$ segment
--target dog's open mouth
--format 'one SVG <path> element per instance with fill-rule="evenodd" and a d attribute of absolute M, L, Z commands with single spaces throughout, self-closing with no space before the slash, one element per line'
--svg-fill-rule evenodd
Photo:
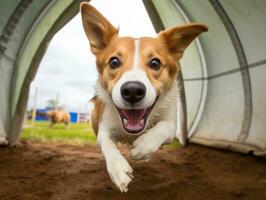
<path fill-rule="evenodd" d="M 145 128 L 148 117 L 153 107 L 152 105 L 151 107 L 142 109 L 123 109 L 117 108 L 119 112 L 122 122 L 123 127 L 125 131 L 131 134 L 136 134 L 141 133 L 144 129 Z"/>

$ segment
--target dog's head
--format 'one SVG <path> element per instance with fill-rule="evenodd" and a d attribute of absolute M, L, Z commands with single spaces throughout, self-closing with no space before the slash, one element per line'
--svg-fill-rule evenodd
<path fill-rule="evenodd" d="M 178 62 L 187 46 L 201 33 L 208 30 L 206 26 L 201 24 L 191 24 L 173 28 L 160 32 L 156 38 L 144 37 L 136 39 L 131 37 L 124 37 L 122 38 L 118 36 L 118 29 L 112 26 L 110 22 L 100 13 L 93 7 L 86 3 L 81 3 L 81 12 L 84 29 L 90 43 L 92 53 L 96 56 L 96 61 L 102 87 L 108 92 L 120 115 L 124 129 L 127 133 L 136 134 L 142 133 L 145 128 L 147 120 L 157 99 L 171 89 L 176 78 L 179 67 Z"/>

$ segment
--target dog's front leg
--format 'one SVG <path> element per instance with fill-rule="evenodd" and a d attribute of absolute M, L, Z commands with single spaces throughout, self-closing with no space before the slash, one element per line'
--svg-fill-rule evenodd
<path fill-rule="evenodd" d="M 169 143 L 174 139 L 176 130 L 176 126 L 175 122 L 171 120 L 168 121 L 162 121 L 160 122 L 150 129 L 145 133 L 137 138 L 133 144 L 133 148 L 130 153 L 131 157 L 134 159 L 148 159 L 152 153 L 159 149 L 160 146 L 164 144 Z"/>
<path fill-rule="evenodd" d="M 125 158 L 122 156 L 113 140 L 111 139 L 110 135 L 111 134 L 102 128 L 100 128 L 99 131 L 97 139 L 99 145 L 100 145 L 101 149 L 106 161 L 107 169 L 107 170 L 112 181 L 119 189 L 122 192 L 127 192 L 128 190 L 128 186 L 131 181 L 133 177 L 132 174 L 133 170 L 132 169 Z"/>

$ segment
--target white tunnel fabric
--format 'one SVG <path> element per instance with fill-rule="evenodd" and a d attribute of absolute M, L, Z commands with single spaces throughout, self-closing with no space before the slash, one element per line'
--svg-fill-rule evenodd
<path fill-rule="evenodd" d="M 210 146 L 229 149 L 245 153 L 252 152 L 256 155 L 266 156 L 266 136 L 265 132 L 266 108 L 265 80 L 262 75 L 266 73 L 266 40 L 264 39 L 266 31 L 266 15 L 265 11 L 266 5 L 266 1 L 260 1 L 238 0 L 232 1 L 220 0 L 200 0 L 196 1 L 190 0 L 173 0 L 165 1 L 154 0 L 150 1 L 143 1 L 146 7 L 157 31 L 166 28 L 187 22 L 198 22 L 207 24 L 210 30 L 200 36 L 200 42 L 204 55 L 196 48 L 198 43 L 194 43 L 188 50 L 181 63 L 183 77 L 185 90 L 188 128 L 190 141 Z M 195 55 L 202 58 L 200 62 Z"/>
<path fill-rule="evenodd" d="M 232 1 L 222 0 L 143 0 L 145 6 L 156 30 L 157 31 L 170 27 L 189 22 L 195 22 L 206 23 L 209 27 L 209 31 L 201 35 L 199 39 L 188 48 L 181 62 L 182 73 L 178 76 L 184 79 L 184 91 L 181 97 L 182 103 L 182 109 L 186 118 L 181 128 L 188 130 L 189 141 L 205 145 L 229 149 L 245 153 L 252 152 L 256 155 L 266 156 L 266 135 L 265 131 L 266 111 L 265 75 L 266 71 L 266 42 L 265 38 L 266 30 L 266 1 L 256 0 L 236 0 Z M 34 78 L 39 63 L 52 36 L 79 11 L 79 0 L 52 1 L 48 0 L 39 1 L 35 0 L 16 0 L 12 1 L 0 1 L 0 133 L 0 144 L 14 143 L 19 136 L 24 115 L 26 108 L 30 82 Z"/>
<path fill-rule="evenodd" d="M 18 26 L 21 21 L 21 18 L 25 11 L 28 7 L 31 1 L 23 1 L 19 2 L 13 1 L 5 2 L 7 1 L 1 1 L 0 4 L 1 12 L 1 16 L 2 14 L 0 24 L 1 28 L 0 47 L 0 105 L 0 144 L 7 144 L 7 135 L 10 129 L 9 124 L 10 126 L 11 117 L 10 108 L 11 110 L 10 100 L 12 93 L 12 88 L 11 83 L 14 79 L 13 75 L 14 67 L 16 60 L 17 52 L 19 48 L 21 39 L 23 41 L 23 37 L 28 28 L 26 23 L 22 26 Z"/>

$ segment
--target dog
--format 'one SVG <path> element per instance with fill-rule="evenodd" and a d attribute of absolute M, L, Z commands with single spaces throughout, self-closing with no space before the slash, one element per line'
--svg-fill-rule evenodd
<path fill-rule="evenodd" d="M 130 156 L 133 159 L 149 159 L 151 155 L 163 145 L 169 143 L 175 138 L 177 126 L 177 101 L 178 87 L 176 79 L 180 67 L 178 63 L 181 58 L 186 47 L 200 34 L 208 30 L 207 26 L 200 24 L 190 24 L 172 28 L 160 32 L 156 38 L 146 37 L 137 38 L 127 37 L 119 37 L 117 29 L 98 11 L 94 7 L 87 3 L 83 2 L 80 6 L 83 27 L 89 42 L 92 53 L 95 55 L 97 68 L 99 75 L 95 88 L 95 96 L 92 100 L 94 107 L 91 118 L 93 128 L 97 136 L 97 142 L 100 147 L 105 159 L 108 173 L 112 181 L 121 192 L 127 192 L 129 183 L 133 180 L 133 170 L 126 159 L 120 152 L 116 146 L 117 142 L 124 142 L 131 145 Z"/>
<path fill-rule="evenodd" d="M 47 115 L 50 120 L 50 123 L 49 128 L 50 128 L 54 125 L 58 123 L 64 123 L 66 126 L 67 129 L 70 122 L 70 117 L 69 113 L 66 112 L 61 110 L 55 110 L 57 109 L 50 111 L 47 112 Z"/>

